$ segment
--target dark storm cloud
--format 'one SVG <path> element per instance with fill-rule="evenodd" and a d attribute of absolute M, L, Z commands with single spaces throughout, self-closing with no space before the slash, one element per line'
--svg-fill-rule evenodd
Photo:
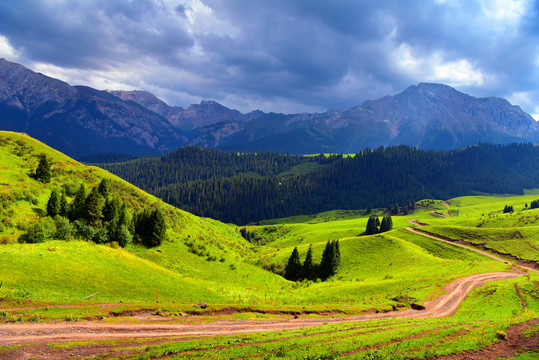
<path fill-rule="evenodd" d="M 119 1 L 96 0 L 58 2 L 24 1 L 0 2 L 0 33 L 24 59 L 74 69 L 124 71 L 126 66 L 137 76 L 123 81 L 132 86 L 152 85 L 184 99 L 209 98 L 224 101 L 226 105 L 247 110 L 260 104 L 265 110 L 286 111 L 285 101 L 302 109 L 344 108 L 360 104 L 365 99 L 390 94 L 422 81 L 446 82 L 478 96 L 492 95 L 510 97 L 517 92 L 532 113 L 534 103 L 539 103 L 538 75 L 539 1 L 439 1 L 411 0 L 407 1 L 295 0 L 255 1 L 251 0 Z"/>
<path fill-rule="evenodd" d="M 11 45 L 17 49 L 23 49 L 26 56 L 36 61 L 49 62 L 59 66 L 93 68 L 99 68 L 133 57 L 149 54 L 154 54 L 159 57 L 167 57 L 176 52 L 192 46 L 193 42 L 173 15 L 166 12 L 167 9 L 152 2 L 143 0 L 131 1 L 68 1 L 59 3 L 36 0 L 0 1 L 0 33 L 8 38 Z"/>

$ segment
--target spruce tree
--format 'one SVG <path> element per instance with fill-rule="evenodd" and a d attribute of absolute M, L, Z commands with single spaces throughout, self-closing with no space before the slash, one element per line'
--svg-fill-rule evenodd
<path fill-rule="evenodd" d="M 104 205 L 103 210 L 103 221 L 108 222 L 118 218 L 120 209 L 120 203 L 118 199 L 116 198 L 109 199 L 107 198 Z"/>
<path fill-rule="evenodd" d="M 336 240 L 334 243 L 334 272 L 335 274 L 337 270 L 340 265 L 341 259 L 340 247 L 339 240 Z"/>
<path fill-rule="evenodd" d="M 380 222 L 377 216 L 373 215 L 371 216 L 370 216 L 367 222 L 366 229 L 365 233 L 367 234 L 365 235 L 371 235 L 376 234 L 379 232 Z"/>
<path fill-rule="evenodd" d="M 38 166 L 36 170 L 35 176 L 36 180 L 40 181 L 44 183 L 49 183 L 51 180 L 51 165 L 46 155 L 42 154 L 39 161 Z"/>
<path fill-rule="evenodd" d="M 296 281 L 300 279 L 302 267 L 300 260 L 299 253 L 297 247 L 295 247 L 291 255 L 285 268 L 285 278 L 292 281 Z"/>
<path fill-rule="evenodd" d="M 334 275 L 335 271 L 334 265 L 335 261 L 335 248 L 334 244 L 330 241 L 328 241 L 325 248 L 323 253 L 322 258 L 320 265 L 320 272 L 319 274 L 321 279 L 325 280 L 331 276 Z"/>
<path fill-rule="evenodd" d="M 107 179 L 103 178 L 99 184 L 98 187 L 99 192 L 106 200 L 109 194 L 109 182 Z"/>
<path fill-rule="evenodd" d="M 381 222 L 381 223 L 379 231 L 380 233 L 384 232 L 389 231 L 391 230 L 393 226 L 392 219 L 390 215 L 385 215 L 387 216 L 384 216 Z"/>
<path fill-rule="evenodd" d="M 75 198 L 74 198 L 72 206 L 72 210 L 79 213 L 79 217 L 80 216 L 84 207 L 85 202 L 86 198 L 86 188 L 84 183 L 82 183 L 79 188 L 75 194 Z"/>
<path fill-rule="evenodd" d="M 47 215 L 51 217 L 53 217 L 56 215 L 60 214 L 61 210 L 61 199 L 59 194 L 57 190 L 53 190 L 47 203 L 46 209 L 47 211 Z"/>
<path fill-rule="evenodd" d="M 312 243 L 309 247 L 303 266 L 302 265 L 301 277 L 307 279 L 312 280 L 316 277 L 315 270 L 315 266 L 313 261 L 312 250 Z"/>
<path fill-rule="evenodd" d="M 388 231 L 389 225 L 387 222 L 387 219 L 385 215 L 382 219 L 379 231 L 381 233 Z"/>
<path fill-rule="evenodd" d="M 102 212 L 104 201 L 102 197 L 99 192 L 97 187 L 93 187 L 89 194 L 85 200 L 84 205 L 84 210 L 85 218 L 91 222 L 94 226 L 98 224 L 102 216 Z"/>
<path fill-rule="evenodd" d="M 69 205 L 67 202 L 66 193 L 65 195 L 65 190 L 62 190 L 60 198 L 60 212 L 59 214 L 64 217 L 68 217 L 67 216 L 69 212 Z"/>
<path fill-rule="evenodd" d="M 166 238 L 166 229 L 167 231 L 166 222 L 164 216 L 160 208 L 156 208 L 151 214 L 149 219 L 150 229 L 150 237 L 147 241 L 146 246 L 151 247 L 159 246 Z"/>

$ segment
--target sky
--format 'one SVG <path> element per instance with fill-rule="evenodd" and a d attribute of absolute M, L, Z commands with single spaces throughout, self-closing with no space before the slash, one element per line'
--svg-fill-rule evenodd
<path fill-rule="evenodd" d="M 286 113 L 315 112 L 359 106 L 365 100 L 394 94 L 421 82 L 443 83 L 476 97 L 496 96 L 505 98 L 539 120 L 539 0 L 216 0 L 0 0 L 0 58 L 19 63 L 31 69 L 65 81 L 72 85 L 87 85 L 99 89 L 148 90 L 171 105 L 186 107 L 202 100 L 213 100 L 246 113 L 256 109 Z"/>

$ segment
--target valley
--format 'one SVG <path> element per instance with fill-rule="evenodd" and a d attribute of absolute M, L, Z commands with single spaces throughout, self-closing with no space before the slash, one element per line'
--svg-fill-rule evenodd
<path fill-rule="evenodd" d="M 443 200 L 425 199 L 416 201 L 408 210 L 392 214 L 392 230 L 365 236 L 369 216 L 385 217 L 392 209 L 382 208 L 339 210 L 260 221 L 243 226 L 227 224 L 179 210 L 102 169 L 80 163 L 23 134 L 0 131 L 0 222 L 0 357 L 7 359 L 54 359 L 77 358 L 121 359 L 186 358 L 333 358 L 388 359 L 462 357 L 510 343 L 516 346 L 506 357 L 531 360 L 536 351 L 539 292 L 536 264 L 539 257 L 539 209 L 531 207 L 539 197 L 538 191 L 526 190 L 526 195 L 468 196 Z M 109 199 L 118 198 L 125 203 L 129 220 L 146 208 L 161 210 L 166 224 L 166 238 L 158 245 L 146 246 L 135 237 L 121 246 L 110 240 L 91 241 L 74 231 L 62 241 L 51 235 L 42 242 L 24 242 L 32 225 L 48 221 L 47 206 L 53 191 L 77 187 L 83 182 L 88 190 L 97 186 L 107 178 Z M 321 262 L 327 242 L 339 240 L 340 260 L 336 273 L 325 280 L 318 278 L 293 282 L 281 276 L 296 246 L 302 264 L 310 247 L 315 268 Z M 51 182 L 40 182 L 34 175 L 43 154 L 51 161 Z M 75 195 L 66 195 L 67 205 L 75 202 Z M 463 245 L 489 254 L 483 254 L 457 245 Z M 503 213 L 509 205 L 513 211 Z"/>

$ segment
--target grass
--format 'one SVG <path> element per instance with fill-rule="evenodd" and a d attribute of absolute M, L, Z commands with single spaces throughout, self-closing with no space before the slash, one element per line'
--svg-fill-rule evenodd
<path fill-rule="evenodd" d="M 508 270 L 507 265 L 461 248 L 432 240 L 405 230 L 413 219 L 428 225 L 422 228 L 430 232 L 467 241 L 528 261 L 539 261 L 539 210 L 528 210 L 525 205 L 538 198 L 536 193 L 520 196 L 478 196 L 441 200 L 422 200 L 412 215 L 393 217 L 394 231 L 372 236 L 364 236 L 367 219 L 373 213 L 381 216 L 385 209 L 328 212 L 262 222 L 260 226 L 249 226 L 262 240 L 259 245 L 249 243 L 240 236 L 238 227 L 194 216 L 166 204 L 103 170 L 83 165 L 24 135 L 0 131 L 0 308 L 0 321 L 47 321 L 101 318 L 107 321 L 131 311 L 145 311 L 176 317 L 176 321 L 213 321 L 217 319 L 277 319 L 294 313 L 321 312 L 336 316 L 390 310 L 399 304 L 394 298 L 414 298 L 423 302 L 439 295 L 444 285 L 459 277 L 473 274 Z M 496 331 L 505 329 L 511 324 L 535 317 L 539 303 L 536 285 L 524 278 L 491 283 L 474 291 L 462 305 L 457 314 L 449 318 L 412 320 L 394 319 L 328 325 L 300 330 L 181 341 L 173 344 L 148 346 L 144 353 L 125 357 L 142 359 L 158 356 L 214 358 L 252 357 L 319 358 L 345 355 L 351 358 L 421 358 L 485 346 L 495 341 Z M 136 210 L 146 206 L 160 206 L 164 211 L 169 228 L 166 242 L 151 250 L 133 244 L 124 249 L 95 244 L 81 239 L 69 241 L 50 241 L 40 244 L 18 244 L 18 236 L 40 217 L 52 190 L 85 182 L 89 189 L 103 178 L 110 179 L 112 192 Z M 342 263 L 336 275 L 327 281 L 290 282 L 264 268 L 283 268 L 294 247 L 298 247 L 302 261 L 311 244 L 315 262 L 319 262 L 326 242 L 339 239 Z M 43 152 L 53 161 L 53 181 L 49 184 L 38 183 L 30 176 Z M 515 282 L 528 306 L 523 308 L 515 293 Z M 210 303 L 209 310 L 194 309 L 192 305 L 200 302 Z M 180 313 L 200 312 L 196 320 L 183 318 Z M 504 205 L 513 205 L 515 214 L 502 214 Z M 227 307 L 233 307 L 238 312 L 228 315 Z M 533 273 L 530 280 L 539 280 Z M 103 307 L 100 303 L 115 303 Z"/>
<path fill-rule="evenodd" d="M 487 346 L 496 341 L 496 332 L 505 330 L 512 324 L 535 318 L 539 299 L 535 286 L 523 277 L 489 284 L 471 292 L 456 314 L 447 318 L 415 319 L 387 319 L 331 324 L 296 330 L 222 336 L 202 339 L 188 339 L 157 345 L 132 346 L 129 350 L 130 355 L 122 355 L 122 359 L 148 359 L 162 357 L 173 359 L 191 358 L 212 359 L 277 358 L 290 359 L 327 359 L 344 357 L 354 359 L 391 359 L 422 358 L 448 354 Z M 515 282 L 520 289 L 528 305 L 523 308 L 514 290 Z M 101 358 L 116 358 L 113 353 L 103 354 Z M 485 306 L 485 304 L 502 304 L 499 308 Z"/>

